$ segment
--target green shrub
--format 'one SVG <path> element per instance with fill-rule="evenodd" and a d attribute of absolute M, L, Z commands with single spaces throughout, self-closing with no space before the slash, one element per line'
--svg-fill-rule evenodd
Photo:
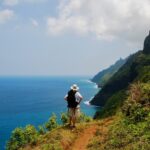
<path fill-rule="evenodd" d="M 77 120 L 77 122 L 91 122 L 93 119 L 89 116 L 88 116 L 83 113 L 82 112 Z"/>
<path fill-rule="evenodd" d="M 28 125 L 24 128 L 17 128 L 13 131 L 12 132 L 10 139 L 7 143 L 6 148 L 8 150 L 16 150 L 20 148 L 21 147 L 26 146 L 24 145 L 31 143 L 29 144 L 35 145 L 37 141 L 38 137 L 38 133 L 34 126 L 30 125 Z"/>
<path fill-rule="evenodd" d="M 44 135 L 46 132 L 46 130 L 44 126 L 43 125 L 39 125 L 38 128 L 38 133 L 42 135 Z"/>
<path fill-rule="evenodd" d="M 20 147 L 26 144 L 27 142 L 25 138 L 24 131 L 22 128 L 15 128 L 17 129 L 13 130 L 9 141 L 7 142 L 6 149 L 9 150 L 16 150 Z"/>
<path fill-rule="evenodd" d="M 149 111 L 150 97 L 150 85 L 148 84 L 138 82 L 136 83 L 131 85 L 130 88 L 129 92 L 127 93 L 129 94 L 128 99 L 124 104 L 122 108 L 122 111 L 123 113 L 127 118 L 130 122 L 135 123 L 140 122 L 145 120 L 148 115 L 150 110 Z"/>
<path fill-rule="evenodd" d="M 27 125 L 24 130 L 24 132 L 26 139 L 27 143 L 30 143 L 34 145 L 36 144 L 38 137 L 38 133 L 35 127 L 31 125 Z"/>
<path fill-rule="evenodd" d="M 66 123 L 68 123 L 68 117 L 67 113 L 61 113 L 61 121 L 64 126 Z"/>
<path fill-rule="evenodd" d="M 77 123 L 86 122 L 91 122 L 93 119 L 89 116 L 88 116 L 81 112 L 79 116 L 78 118 L 77 116 Z M 63 125 L 67 123 L 68 121 L 68 117 L 67 113 L 62 113 L 61 116 L 61 120 L 63 124 Z"/>
<path fill-rule="evenodd" d="M 57 120 L 57 118 L 55 114 L 52 114 L 52 115 L 48 121 L 48 122 L 45 123 L 45 128 L 49 131 L 50 131 L 55 128 L 58 127 Z"/>

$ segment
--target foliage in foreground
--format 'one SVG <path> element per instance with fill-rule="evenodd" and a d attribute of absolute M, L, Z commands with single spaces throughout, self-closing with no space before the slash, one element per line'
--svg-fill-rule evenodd
<path fill-rule="evenodd" d="M 29 143 L 33 144 L 34 145 L 35 145 L 38 138 L 38 133 L 34 126 L 30 125 L 28 125 L 24 128 L 17 128 L 13 131 L 10 139 L 8 143 L 7 144 L 6 149 L 9 150 L 16 150 L 25 145 Z"/>
<path fill-rule="evenodd" d="M 140 82 L 133 84 L 130 86 L 130 90 L 128 92 L 128 97 L 126 101 L 124 102 L 123 107 L 122 106 L 120 113 L 119 110 L 114 124 L 110 127 L 107 137 L 102 141 L 101 140 L 100 141 L 101 135 L 97 134 L 89 144 L 88 147 L 89 150 L 93 150 L 97 149 L 104 150 L 133 150 L 149 150 L 150 148 L 150 83 L 138 83 Z"/>
<path fill-rule="evenodd" d="M 14 130 L 13 130 L 10 138 L 6 146 L 6 150 L 17 150 L 24 147 L 28 145 L 35 146 L 36 146 L 39 141 L 42 141 L 40 140 L 45 138 L 42 138 L 48 134 L 48 133 L 57 128 L 61 127 L 62 126 L 57 123 L 57 118 L 55 114 L 54 113 L 44 125 L 40 125 L 37 130 L 33 125 L 27 125 L 27 126 L 23 128 L 21 127 Z M 54 150 L 58 150 L 62 149 L 60 144 L 58 141 L 60 140 L 60 136 L 58 134 L 52 136 L 55 140 L 50 141 L 51 144 L 43 144 L 42 149 L 44 150 L 48 150 L 52 149 Z M 81 113 L 80 118 L 78 118 L 78 122 L 88 122 L 92 121 L 92 118 L 88 116 L 84 115 L 86 114 Z M 68 117 L 67 113 L 62 113 L 61 116 L 61 121 L 64 126 L 68 123 Z"/>

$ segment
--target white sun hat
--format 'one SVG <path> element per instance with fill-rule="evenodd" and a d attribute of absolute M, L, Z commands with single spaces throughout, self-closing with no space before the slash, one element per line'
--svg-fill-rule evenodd
<path fill-rule="evenodd" d="M 70 88 L 75 91 L 78 91 L 79 89 L 79 87 L 75 84 L 73 84 Z"/>

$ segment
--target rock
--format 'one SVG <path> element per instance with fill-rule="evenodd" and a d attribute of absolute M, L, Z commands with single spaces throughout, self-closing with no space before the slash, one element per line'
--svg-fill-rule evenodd
<path fill-rule="evenodd" d="M 149 35 L 145 38 L 144 45 L 143 53 L 148 54 L 150 54 L 150 33 L 149 31 Z"/>

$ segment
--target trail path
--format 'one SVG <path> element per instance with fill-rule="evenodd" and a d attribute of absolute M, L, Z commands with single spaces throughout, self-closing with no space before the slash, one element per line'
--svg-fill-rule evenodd
<path fill-rule="evenodd" d="M 104 140 L 106 136 L 108 131 L 108 127 L 112 122 L 112 118 L 108 118 L 110 119 L 105 119 L 105 120 L 98 124 L 99 123 L 91 125 L 82 132 L 77 139 L 73 144 L 71 147 L 71 150 L 86 150 L 86 148 L 89 143 L 89 142 L 94 136 L 97 130 L 98 132 L 98 129 L 101 133 L 101 140 Z"/>
<path fill-rule="evenodd" d="M 78 130 L 78 127 L 72 131 L 71 129 L 71 131 L 66 128 L 66 129 L 61 128 L 60 131 L 66 131 L 63 133 L 68 133 L 66 134 L 71 135 L 66 138 L 66 139 L 64 138 L 61 142 L 61 144 L 64 150 L 87 150 L 87 147 L 92 139 L 94 138 L 98 139 L 101 143 L 105 142 L 106 138 L 107 139 L 109 127 L 113 122 L 115 120 L 112 118 L 108 118 L 100 121 L 95 121 L 85 125 L 85 128 L 81 131 L 83 132 L 79 132 L 77 131 L 81 129 L 79 128 Z M 45 141 L 40 141 L 36 146 L 30 145 L 28 145 L 22 149 L 26 150 L 40 150 L 44 149 L 42 147 L 50 144 L 51 146 L 51 143 L 49 143 L 49 136 L 51 136 L 51 134 L 50 133 L 45 136 L 44 134 L 44 137 L 40 137 Z M 73 143 L 72 142 L 71 136 L 72 138 L 75 133 L 76 135 L 76 141 L 75 139 Z M 56 132 L 53 136 L 57 135 L 59 138 L 59 130 L 56 130 Z M 102 148 L 100 145 L 99 150 L 103 149 Z M 70 137 L 70 140 L 67 138 Z M 64 137 L 66 137 L 65 134 Z M 48 147 L 47 148 L 48 150 Z"/>

